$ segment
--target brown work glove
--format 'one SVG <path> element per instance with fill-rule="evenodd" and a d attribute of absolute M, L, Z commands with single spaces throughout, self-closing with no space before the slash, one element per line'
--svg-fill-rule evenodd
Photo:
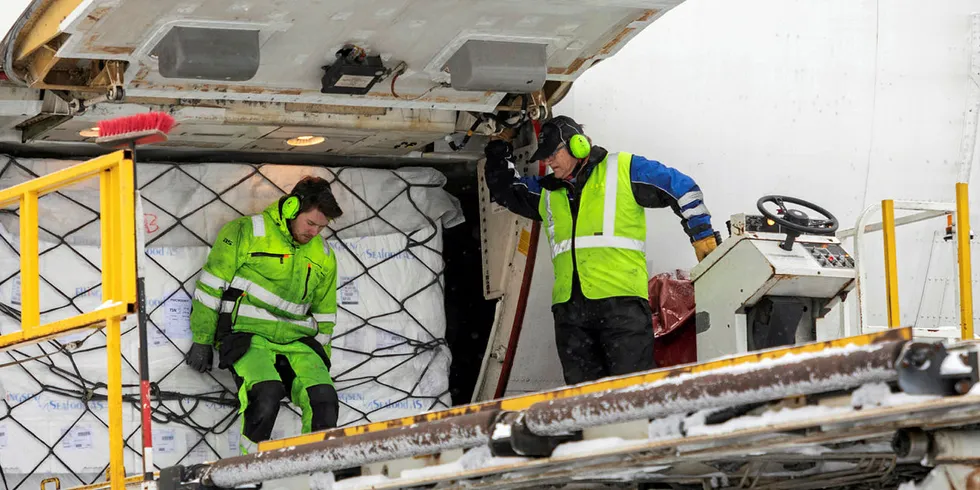
<path fill-rule="evenodd" d="M 717 247 L 717 238 L 713 235 L 691 243 L 694 247 L 697 259 L 700 262 Z"/>

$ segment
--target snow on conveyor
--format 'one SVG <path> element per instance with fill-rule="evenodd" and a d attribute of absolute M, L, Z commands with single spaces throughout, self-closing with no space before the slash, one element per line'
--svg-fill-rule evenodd
<path fill-rule="evenodd" d="M 714 410 L 703 410 L 687 415 L 670 416 L 651 421 L 648 426 L 648 437 L 644 439 L 627 439 L 612 437 L 566 443 L 557 447 L 552 456 L 551 460 L 572 460 L 580 458 L 590 458 L 654 441 L 695 436 L 729 434 L 739 431 L 808 420 L 813 420 L 851 413 L 866 408 L 896 406 L 930 401 L 938 398 L 934 396 L 914 396 L 902 393 L 892 393 L 886 383 L 875 383 L 862 386 L 852 393 L 850 406 L 838 407 L 808 406 L 767 411 L 761 414 L 736 417 L 720 424 L 706 424 L 706 417 Z M 469 449 L 458 461 L 423 468 L 403 471 L 398 479 L 379 475 L 371 475 L 335 481 L 331 473 L 315 474 L 310 479 L 311 488 L 318 490 L 358 490 L 380 485 L 397 485 L 402 482 L 417 484 L 424 478 L 435 479 L 461 475 L 468 471 L 481 470 L 485 472 L 498 468 L 502 471 L 516 471 L 515 464 L 536 461 L 528 458 L 491 458 L 489 446 Z M 788 450 L 800 454 L 818 455 L 833 451 L 822 446 L 814 445 Z M 602 473 L 602 479 L 628 481 L 632 472 L 622 469 L 619 473 Z M 821 468 L 826 471 L 848 469 L 852 463 L 826 463 Z M 886 452 L 891 450 L 890 446 L 868 445 L 867 450 L 873 452 Z M 654 467 L 642 467 L 642 472 L 651 474 L 671 467 L 667 466 Z M 712 477 L 718 485 L 724 486 L 725 475 L 720 473 Z M 588 480 L 590 475 L 587 471 L 575 475 L 575 480 Z M 857 450 L 853 446 L 849 451 Z"/>

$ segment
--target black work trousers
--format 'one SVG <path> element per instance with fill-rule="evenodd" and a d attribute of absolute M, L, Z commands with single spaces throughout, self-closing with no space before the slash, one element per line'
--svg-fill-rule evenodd
<path fill-rule="evenodd" d="M 575 384 L 607 377 L 653 369 L 655 365 L 653 350 L 654 337 L 649 303 L 642 297 L 617 297 L 593 300 L 585 298 L 576 287 L 569 302 L 552 305 L 555 322 L 556 342 L 566 384 Z"/>

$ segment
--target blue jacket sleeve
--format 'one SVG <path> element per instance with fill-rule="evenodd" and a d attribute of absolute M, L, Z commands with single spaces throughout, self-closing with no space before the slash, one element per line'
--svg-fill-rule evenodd
<path fill-rule="evenodd" d="M 538 177 L 521 177 L 512 162 L 506 161 L 500 161 L 492 162 L 488 160 L 485 169 L 485 177 L 489 191 L 494 201 L 515 213 L 533 220 L 541 221 L 539 206 L 542 188 Z"/>
<path fill-rule="evenodd" d="M 644 207 L 651 208 L 670 207 L 681 220 L 682 225 L 693 242 L 713 235 L 710 214 L 704 203 L 701 190 L 692 178 L 673 168 L 668 167 L 657 161 L 634 155 L 632 159 L 630 172 L 633 192 L 637 203 Z"/>

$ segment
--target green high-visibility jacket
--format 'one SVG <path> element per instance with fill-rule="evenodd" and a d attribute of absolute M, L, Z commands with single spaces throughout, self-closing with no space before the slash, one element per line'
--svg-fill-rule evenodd
<path fill-rule="evenodd" d="M 637 202 L 633 194 L 630 172 L 632 155 L 628 153 L 610 153 L 596 167 L 583 188 L 576 221 L 573 219 L 567 189 L 543 190 L 539 203 L 539 213 L 544 220 L 551 247 L 554 270 L 553 304 L 567 302 L 571 297 L 574 269 L 578 272 L 582 293 L 586 298 L 595 299 L 624 296 L 647 297 L 647 268 L 645 254 L 646 224 L 644 209 Z"/>
<path fill-rule="evenodd" d="M 220 230 L 196 285 L 191 316 L 191 327 L 194 343 L 214 344 L 219 311 L 232 311 L 233 332 L 246 332 L 261 336 L 275 343 L 284 344 L 321 334 L 320 340 L 329 356 L 330 350 L 329 340 L 336 321 L 336 290 L 337 268 L 335 255 L 322 237 L 318 236 L 303 246 L 294 240 L 281 216 L 278 202 L 257 215 L 239 218 L 228 223 Z M 221 301 L 222 293 L 230 288 L 244 292 L 233 301 Z"/>

